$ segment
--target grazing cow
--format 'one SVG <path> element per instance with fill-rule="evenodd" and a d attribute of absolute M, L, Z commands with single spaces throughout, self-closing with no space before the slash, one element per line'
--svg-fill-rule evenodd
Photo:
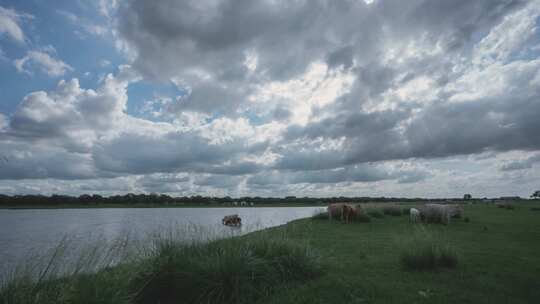
<path fill-rule="evenodd" d="M 333 218 L 339 217 L 340 220 L 345 222 L 348 223 L 354 219 L 358 214 L 359 211 L 357 207 L 351 204 L 347 203 L 334 203 L 329 205 L 327 209 L 329 218 L 330 220 Z"/>
<path fill-rule="evenodd" d="M 232 215 L 229 215 L 225 216 L 222 220 L 223 225 L 230 226 L 241 226 L 241 218 L 236 214 Z"/>
<path fill-rule="evenodd" d="M 342 209 L 343 211 L 342 216 L 343 214 L 343 219 L 341 219 L 345 221 L 345 223 L 349 223 L 356 218 L 358 214 L 358 210 L 356 206 L 348 204 L 345 204 Z"/>
<path fill-rule="evenodd" d="M 415 223 L 419 221 L 420 219 L 420 212 L 419 210 L 414 208 L 410 208 L 409 212 L 410 218 L 410 222 L 414 222 Z"/>

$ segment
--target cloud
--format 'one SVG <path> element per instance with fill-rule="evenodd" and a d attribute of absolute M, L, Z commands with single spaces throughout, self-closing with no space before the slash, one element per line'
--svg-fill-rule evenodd
<path fill-rule="evenodd" d="M 303 171 L 290 171 L 278 170 L 256 174 L 248 178 L 247 184 L 258 186 L 302 184 L 327 184 L 350 183 L 368 183 L 393 180 L 397 180 L 400 183 L 410 183 L 422 181 L 431 175 L 425 170 L 410 168 L 402 168 L 382 164 L 365 164 L 355 165 L 334 169 L 311 170 Z"/>
<path fill-rule="evenodd" d="M 56 77 L 61 76 L 69 72 L 74 70 L 71 66 L 61 60 L 57 59 L 53 57 L 49 53 L 41 51 L 28 51 L 26 55 L 19 59 L 14 60 L 14 65 L 19 73 L 25 73 L 32 74 L 31 69 L 37 68 L 43 73 L 47 75 L 52 77 Z"/>
<path fill-rule="evenodd" d="M 22 44 L 26 43 L 26 37 L 20 25 L 20 23 L 26 19 L 32 19 L 34 16 L 27 14 L 18 12 L 12 9 L 8 9 L 0 6 L 0 34 L 5 34 L 17 42 Z"/>
<path fill-rule="evenodd" d="M 216 119 L 186 128 L 180 123 L 154 122 L 134 117 L 126 113 L 128 100 L 127 91 L 129 84 L 140 80 L 139 76 L 130 66 L 121 66 L 116 75 L 108 74 L 96 90 L 81 88 L 78 79 L 60 81 L 55 90 L 48 92 L 38 91 L 27 95 L 9 120 L 2 117 L 3 124 L 0 142 L 6 145 L 6 156 L 14 160 L 0 178 L 8 179 L 33 178 L 60 178 L 65 179 L 101 177 L 109 178 L 123 175 L 177 172 L 205 172 L 217 174 L 243 175 L 260 171 L 263 165 L 244 157 L 265 149 L 264 142 L 248 139 L 261 131 L 253 128 L 243 119 L 233 120 L 225 118 Z M 59 169 L 33 170 L 42 162 L 60 168 L 64 166 L 69 173 Z M 24 163 L 30 165 L 26 171 L 21 167 Z M 60 164 L 60 159 L 65 159 L 65 164 Z"/>
<path fill-rule="evenodd" d="M 536 154 L 524 159 L 515 160 L 509 161 L 503 164 L 500 168 L 501 171 L 513 171 L 518 170 L 531 169 L 535 164 L 540 162 L 540 154 Z"/>
<path fill-rule="evenodd" d="M 102 37 L 110 33 L 110 29 L 106 27 L 97 24 L 87 19 L 77 15 L 71 12 L 63 10 L 57 10 L 57 13 L 65 18 L 73 25 L 83 30 L 85 33 L 93 35 Z M 74 31 L 82 38 L 85 36 L 78 30 Z"/>
<path fill-rule="evenodd" d="M 496 195 L 506 191 L 526 192 L 538 175 L 531 169 L 536 162 L 532 156 L 540 150 L 540 103 L 540 39 L 537 34 L 540 6 L 538 1 L 503 0 L 455 1 L 325 1 L 158 1 L 129 0 L 124 2 L 102 1 L 97 5 L 131 64 L 106 77 L 93 89 L 82 88 L 77 79 L 60 81 L 55 90 L 31 92 L 22 100 L 16 111 L 5 118 L 0 136 L 11 158 L 21 154 L 32 166 L 51 157 L 50 164 L 59 163 L 50 155 L 65 155 L 65 170 L 11 168 L 2 178 L 125 179 L 126 188 L 181 193 L 287 194 L 328 195 L 334 194 L 369 195 L 459 195 L 477 191 Z M 147 84 L 174 85 L 177 93 L 157 94 L 141 106 L 128 99 L 129 84 L 142 80 Z M 19 60 L 20 70 L 42 69 L 52 71 L 29 54 Z M 54 51 L 39 51 L 55 60 Z M 70 69 L 66 67 L 56 75 L 67 73 Z"/>

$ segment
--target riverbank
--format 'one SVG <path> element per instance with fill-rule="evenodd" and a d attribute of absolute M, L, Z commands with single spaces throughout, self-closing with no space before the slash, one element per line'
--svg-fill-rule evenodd
<path fill-rule="evenodd" d="M 184 296 L 221 294 L 227 290 L 229 302 L 288 303 L 533 303 L 540 299 L 540 212 L 531 210 L 537 203 L 519 204 L 513 211 L 490 205 L 465 205 L 465 218 L 455 219 L 447 226 L 412 224 L 405 215 L 395 216 L 372 217 L 370 221 L 345 224 L 335 221 L 330 222 L 323 217 L 295 221 L 286 225 L 257 232 L 244 236 L 215 242 L 194 249 L 168 242 L 148 256 L 137 256 L 127 262 L 92 275 L 74 276 L 59 280 L 72 297 L 69 303 L 135 303 L 134 297 L 145 285 L 153 283 L 150 294 L 171 294 L 167 290 L 178 288 L 188 288 L 186 292 L 172 295 L 177 298 L 163 299 L 163 303 L 182 302 Z M 457 260 L 452 267 L 418 271 L 404 268 L 402 261 L 403 253 L 417 245 L 410 240 L 413 235 L 430 235 L 429 242 L 451 248 Z M 18 290 L 21 295 L 37 289 L 31 286 L 25 289 L 23 284 Z M 151 295 L 137 303 L 156 303 Z M 206 289 L 196 289 L 200 287 L 218 286 L 213 293 Z M 5 287 L 0 294 L 0 300 L 6 293 Z M 32 303 L 7 301 L 1 303 Z M 55 302 L 63 298 L 56 295 Z M 181 275 L 192 273 L 186 278 Z"/>

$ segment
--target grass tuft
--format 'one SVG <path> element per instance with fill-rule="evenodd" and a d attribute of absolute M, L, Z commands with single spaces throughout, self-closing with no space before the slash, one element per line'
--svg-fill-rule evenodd
<path fill-rule="evenodd" d="M 372 208 L 374 209 L 369 209 L 368 208 L 367 213 L 370 217 L 377 218 L 382 218 L 384 217 L 384 213 L 378 208 Z"/>
<path fill-rule="evenodd" d="M 499 208 L 510 210 L 514 210 L 515 208 L 515 204 L 507 202 L 503 202 L 505 203 L 498 203 L 495 205 Z"/>
<path fill-rule="evenodd" d="M 383 213 L 386 215 L 396 216 L 400 216 L 402 215 L 402 211 L 400 207 L 396 206 L 387 206 L 383 207 Z"/>
<path fill-rule="evenodd" d="M 406 270 L 419 271 L 436 270 L 440 268 L 456 268 L 458 264 L 458 259 L 456 251 L 448 244 L 424 229 L 422 229 L 417 231 L 402 243 L 402 251 L 400 257 L 400 261 L 402 265 Z"/>
<path fill-rule="evenodd" d="M 365 213 L 364 212 L 360 212 L 354 217 L 354 221 L 357 222 L 363 222 L 361 223 L 371 222 L 371 217 Z"/>
<path fill-rule="evenodd" d="M 316 220 L 328 220 L 328 212 L 322 211 L 320 212 L 318 212 L 313 215 L 312 215 L 311 219 Z"/>

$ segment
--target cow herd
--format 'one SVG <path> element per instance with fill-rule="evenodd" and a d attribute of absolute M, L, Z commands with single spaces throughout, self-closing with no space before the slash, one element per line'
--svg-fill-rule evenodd
<path fill-rule="evenodd" d="M 458 218 L 463 216 L 463 206 L 452 204 L 427 204 L 408 209 L 409 217 L 410 222 L 417 223 L 415 222 L 436 223 L 449 224 L 451 218 Z M 356 217 L 364 212 L 361 206 L 350 203 L 333 203 L 328 206 L 327 211 L 329 219 L 338 219 L 345 223 L 349 223 L 355 219 Z"/>

